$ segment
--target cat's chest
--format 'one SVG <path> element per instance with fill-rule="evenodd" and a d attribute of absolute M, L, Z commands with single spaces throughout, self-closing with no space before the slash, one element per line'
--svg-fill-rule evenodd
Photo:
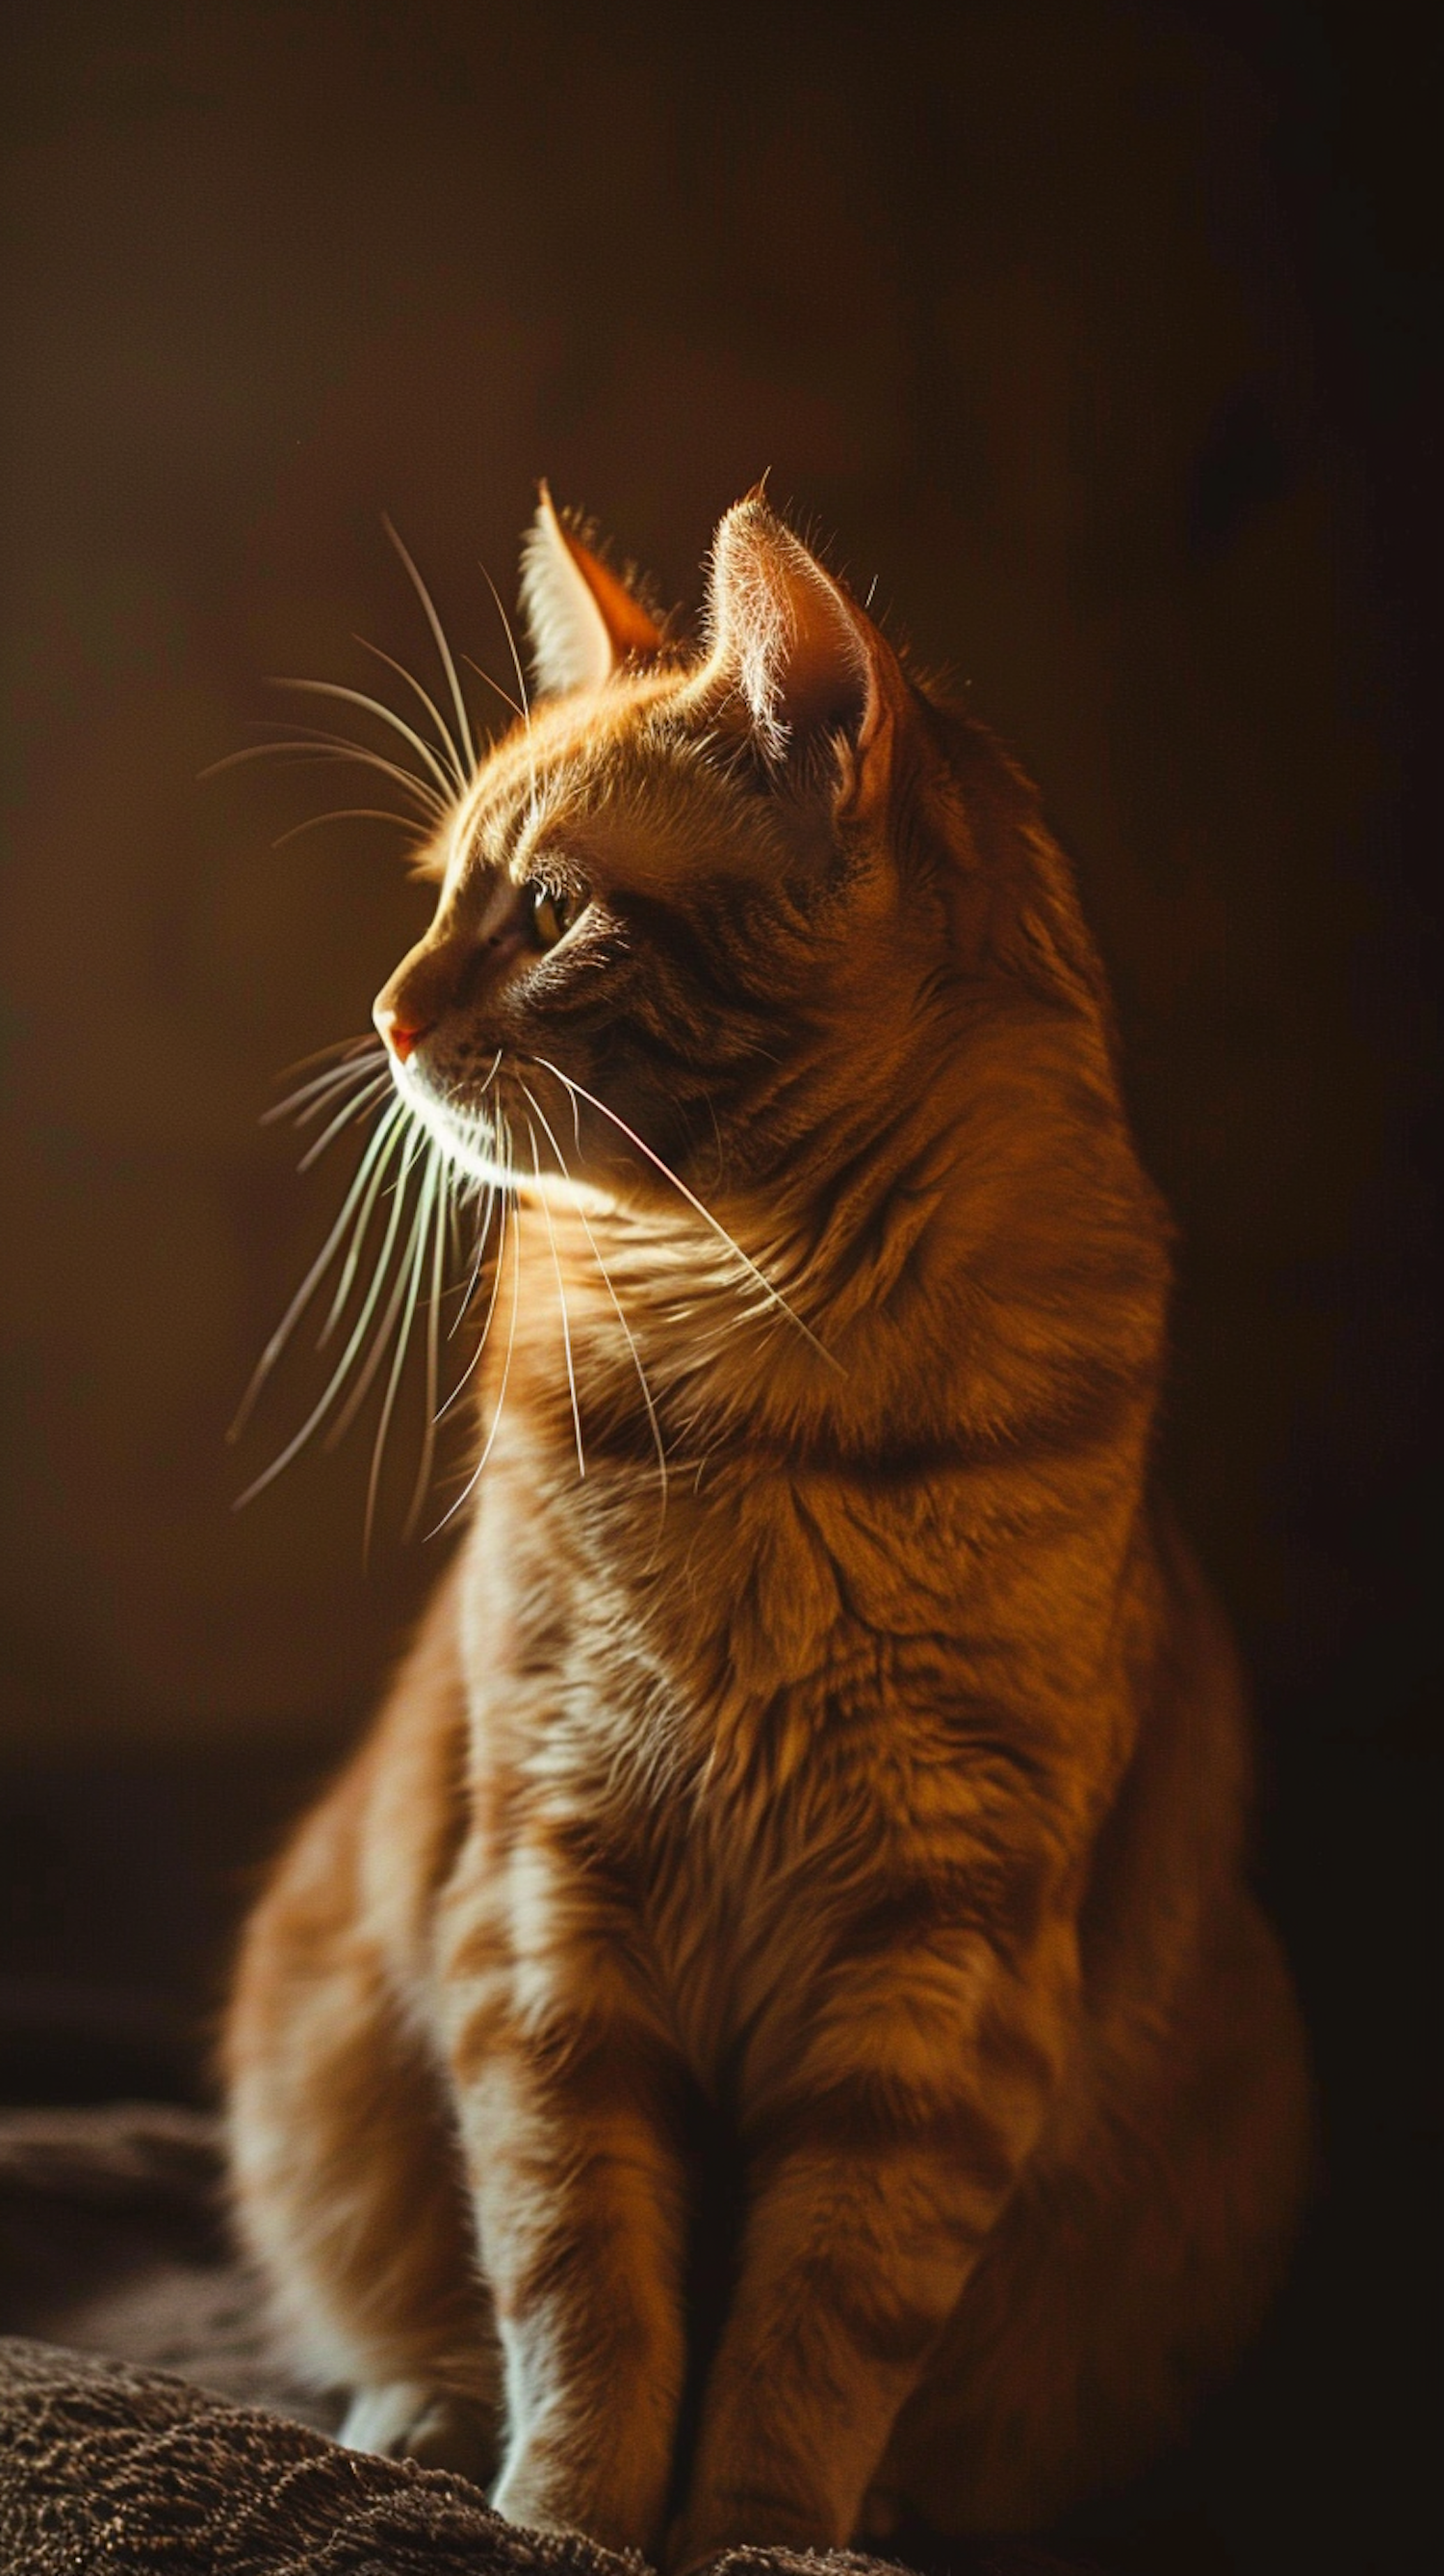
<path fill-rule="evenodd" d="M 825 1888 L 830 1873 L 826 1834 L 791 1798 L 774 1799 L 769 1809 L 685 1784 L 653 1783 L 648 1797 L 619 1794 L 615 1784 L 550 1780 L 523 1868 L 533 1971 L 539 1966 L 538 1910 L 549 1918 L 540 1943 L 548 1955 L 540 1976 L 565 2010 L 567 1997 L 612 1991 L 619 1972 L 633 2008 L 714 2099 L 747 2084 L 749 2064 L 759 2047 L 773 2056 L 791 2025 L 805 2021 L 824 1959 Z M 506 1935 L 514 1956 L 518 1918 L 511 1912 Z"/>
<path fill-rule="evenodd" d="M 726 1525 L 697 1526 L 658 1582 L 652 1520 L 642 1520 L 631 1561 L 614 1545 L 615 1523 L 590 1521 L 507 1458 L 508 1479 L 474 1533 L 462 1609 L 477 1810 L 485 1820 L 474 1849 L 485 1909 L 530 2010 L 566 2012 L 569 2001 L 614 1994 L 619 1974 L 634 2004 L 712 2090 L 758 2045 L 785 2047 L 789 2021 L 804 2020 L 848 1913 L 867 1900 L 870 1877 L 906 1869 L 923 1807 L 936 1814 L 937 1754 L 917 1737 L 921 1715 L 897 1641 L 843 1608 L 832 1566 L 801 1509 L 779 1493 L 742 1548 Z"/>

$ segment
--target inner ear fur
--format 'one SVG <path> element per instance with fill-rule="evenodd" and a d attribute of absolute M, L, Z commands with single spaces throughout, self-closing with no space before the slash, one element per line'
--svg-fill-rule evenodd
<path fill-rule="evenodd" d="M 843 737 L 854 755 L 854 773 L 876 766 L 896 713 L 906 697 L 906 683 L 890 646 L 844 586 L 774 513 L 757 493 L 730 509 L 718 527 L 712 555 L 707 611 L 710 645 L 707 677 L 721 680 L 739 695 L 761 748 L 773 762 L 824 737 Z"/>
<path fill-rule="evenodd" d="M 557 510 L 545 483 L 541 483 L 536 516 L 522 543 L 521 607 L 538 695 L 548 695 L 601 686 L 627 661 L 651 661 L 661 649 L 663 636 L 660 626 L 622 580 Z"/>

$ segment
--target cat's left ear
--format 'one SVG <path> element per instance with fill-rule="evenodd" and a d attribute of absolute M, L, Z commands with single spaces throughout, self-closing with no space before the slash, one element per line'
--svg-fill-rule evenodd
<path fill-rule="evenodd" d="M 522 544 L 521 603 L 538 694 L 549 695 L 603 684 L 626 660 L 649 661 L 659 652 L 664 638 L 660 627 L 614 572 L 561 520 L 543 482 L 536 516 Z"/>
<path fill-rule="evenodd" d="M 776 764 L 810 743 L 845 743 L 854 784 L 886 770 L 889 743 L 909 692 L 896 657 L 865 611 L 756 493 L 725 514 L 714 542 L 708 603 L 711 644 L 707 677 L 725 682 L 741 700 L 761 749 Z"/>

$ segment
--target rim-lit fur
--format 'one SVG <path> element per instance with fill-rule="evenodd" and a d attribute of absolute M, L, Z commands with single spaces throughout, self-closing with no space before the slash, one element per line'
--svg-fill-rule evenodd
<path fill-rule="evenodd" d="M 753 499 L 719 531 L 702 655 L 673 660 L 592 587 L 569 640 L 567 583 L 597 561 L 555 522 L 532 552 L 549 696 L 486 763 L 436 839 L 437 921 L 382 998 L 416 1050 L 399 1076 L 443 1134 L 494 1089 L 521 1174 L 478 1385 L 485 1463 L 462 1540 L 371 1739 L 293 1843 L 247 1932 L 228 2040 L 237 2210 L 299 2355 L 354 2396 L 350 2438 L 496 2472 L 502 2510 L 690 2566 L 735 2543 L 835 2544 L 913 2511 L 948 2529 L 1036 2525 L 1143 2460 L 1252 2327 L 1275 2279 L 1307 2156 L 1302 2052 L 1284 1967 L 1242 1878 L 1247 1751 L 1227 1631 L 1150 1486 L 1168 1280 L 1167 1227 L 1122 1115 L 1102 972 L 1032 794 L 977 725 L 927 699 L 840 585 Z M 724 2315 L 687 2434 L 692 2237 L 721 2222 L 700 2178 L 721 2161 L 742 2211 Z M 575 924 L 546 951 L 508 945 L 517 889 L 564 892 Z M 618 646 L 599 677 L 598 620 Z"/>

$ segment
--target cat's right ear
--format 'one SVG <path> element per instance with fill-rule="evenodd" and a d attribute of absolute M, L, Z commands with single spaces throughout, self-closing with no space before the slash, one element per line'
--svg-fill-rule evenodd
<path fill-rule="evenodd" d="M 558 515 L 545 482 L 541 484 L 538 508 L 522 548 L 521 603 L 537 693 L 546 696 L 603 685 L 626 661 L 653 660 L 664 642 L 661 628 L 625 585 Z"/>
<path fill-rule="evenodd" d="M 809 747 L 827 746 L 854 807 L 887 795 L 897 728 L 906 718 L 908 691 L 896 656 L 876 626 L 843 585 L 770 508 L 759 489 L 729 511 L 719 525 L 713 549 L 707 607 L 710 652 L 698 687 L 724 687 L 745 713 L 757 744 L 771 767 L 778 769 Z"/>

